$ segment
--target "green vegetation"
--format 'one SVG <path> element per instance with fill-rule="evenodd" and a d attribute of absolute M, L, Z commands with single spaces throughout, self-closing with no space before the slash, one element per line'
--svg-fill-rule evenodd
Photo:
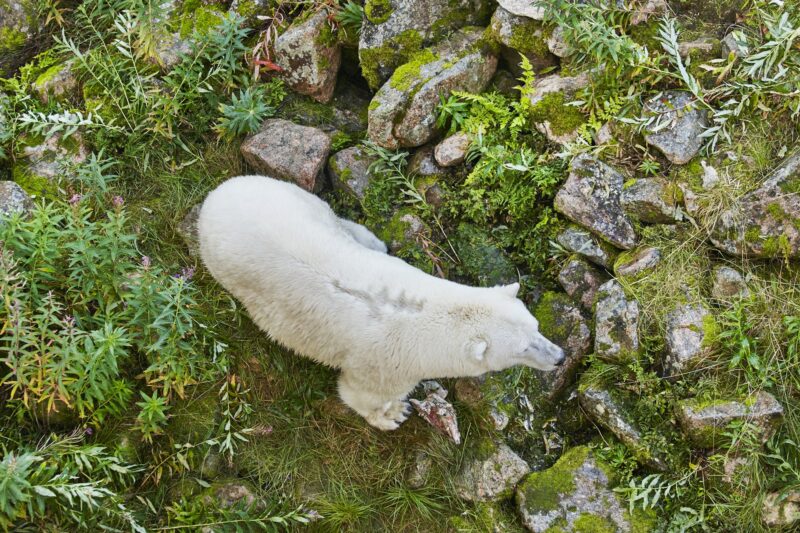
<path fill-rule="evenodd" d="M 320 40 L 353 47 L 363 21 L 385 23 L 392 16 L 391 1 L 269 3 L 263 8 L 239 4 L 247 23 L 218 4 L 186 1 L 175 10 L 139 0 L 86 0 L 71 10 L 49 6 L 65 18 L 52 29 L 54 45 L 0 84 L 0 173 L 36 197 L 30 217 L 0 220 L 0 528 L 11 530 L 157 530 L 470 531 L 524 531 L 511 501 L 472 504 L 458 499 L 452 480 L 466 461 L 487 456 L 502 438 L 536 470 L 521 485 L 529 500 L 548 510 L 575 484 L 569 472 L 591 454 L 611 480 L 635 531 L 762 531 L 761 506 L 766 494 L 800 487 L 800 271 L 795 260 L 762 261 L 723 256 L 708 237 L 721 215 L 759 185 L 800 140 L 800 50 L 797 45 L 800 14 L 792 3 L 754 0 L 735 12 L 745 51 L 718 59 L 695 52 L 682 57 L 679 44 L 702 34 L 721 37 L 735 20 L 721 2 L 670 2 L 675 18 L 654 18 L 634 26 L 630 11 L 597 1 L 545 0 L 546 21 L 520 28 L 511 43 L 525 53 L 544 54 L 547 33 L 558 27 L 573 54 L 560 60 L 560 75 L 590 74 L 591 83 L 571 96 L 555 92 L 532 106 L 528 97 L 537 78 L 523 57 L 519 91 L 441 94 L 436 123 L 443 134 L 464 133 L 470 141 L 465 165 L 430 170 L 409 151 L 388 151 L 366 141 L 361 147 L 372 157 L 371 182 L 362 200 L 337 192 L 322 193 L 338 213 L 366 224 L 395 248 L 394 254 L 432 274 L 479 286 L 520 281 L 523 301 L 534 311 L 543 333 L 559 340 L 571 333 L 552 310 L 573 301 L 557 288 L 557 273 L 569 254 L 554 241 L 566 221 L 551 208 L 573 154 L 595 153 L 633 180 L 652 176 L 669 180 L 668 201 L 681 209 L 683 219 L 674 225 L 635 225 L 640 246 L 654 246 L 663 253 L 656 267 L 619 280 L 627 296 L 639 302 L 640 354 L 615 363 L 588 356 L 576 371 L 578 381 L 552 402 L 543 394 L 541 373 L 524 367 L 489 376 L 477 401 L 471 403 L 451 379 L 442 382 L 451 391 L 464 443 L 456 447 L 415 415 L 394 433 L 376 432 L 337 399 L 336 373 L 272 344 L 190 254 L 180 236 L 182 218 L 219 182 L 247 171 L 238 150 L 243 137 L 273 115 L 326 128 L 336 150 L 362 142 L 366 133 L 332 125 L 343 110 L 294 95 L 272 73 L 253 79 L 251 52 L 296 20 L 320 9 L 332 10 Z M 710 117 L 703 153 L 685 166 L 672 165 L 641 138 L 659 119 L 641 116 L 643 102 L 668 89 L 687 90 Z M 684 402 L 713 407 L 730 398 L 752 398 L 759 390 L 773 394 L 785 409 L 784 421 L 765 444 L 752 424 L 739 420 L 714 435 L 714 449 L 695 450 L 676 426 L 676 409 Z M 409 90 L 424 64 L 436 58 L 417 30 L 407 30 L 382 49 L 361 51 L 360 68 L 374 90 L 393 65 L 392 85 Z M 668 313 L 687 302 L 703 305 L 713 312 L 702 324 L 702 356 L 694 367 L 670 379 L 662 378 Z M 590 386 L 609 388 L 641 433 L 641 443 L 627 445 L 587 421 L 573 394 Z M 91 155 L 52 181 L 31 171 L 23 150 L 57 134 L 72 148 L 80 139 Z M 69 101 L 40 102 L 31 87 L 55 75 L 68 60 L 83 86 Z M 713 268 L 724 263 L 742 273 L 749 292 L 728 298 L 712 297 Z M 169 67 L 158 57 L 160 42 L 175 35 L 187 38 L 190 51 Z M 789 245 L 785 237 L 764 239 L 755 225 L 744 237 L 780 254 Z M 584 513 L 573 522 L 577 532 L 608 532 L 607 521 Z M 557 146 L 535 127 L 544 121 L 555 136 L 578 131 L 574 142 Z M 432 463 L 422 485 L 410 482 L 421 456 Z M 25 36 L 3 29 L 0 50 L 18 46 Z M 763 208 L 776 221 L 786 222 L 790 215 L 775 202 Z M 437 37 L 465 14 L 458 13 L 431 28 Z M 720 174 L 717 187 L 702 187 L 708 165 Z M 511 419 L 503 433 L 495 428 L 493 412 Z M 797 194 L 800 180 L 786 181 L 782 193 Z M 655 451 L 670 469 L 652 470 Z M 605 125 L 615 138 L 597 142 Z M 244 495 L 228 507 L 230 494 Z"/>

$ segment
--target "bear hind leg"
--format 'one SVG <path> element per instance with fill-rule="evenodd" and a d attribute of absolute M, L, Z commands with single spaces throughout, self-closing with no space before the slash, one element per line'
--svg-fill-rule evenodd
<path fill-rule="evenodd" d="M 339 393 L 343 402 L 364 418 L 370 425 L 385 431 L 397 429 L 401 423 L 407 419 L 411 411 L 410 405 L 405 399 L 416 384 L 405 387 L 399 387 L 392 391 L 383 390 L 378 392 L 373 389 L 375 381 L 357 378 L 351 373 L 343 371 L 339 379 Z"/>
<path fill-rule="evenodd" d="M 382 241 L 364 226 L 348 220 L 343 219 L 339 219 L 341 227 L 349 234 L 360 244 L 365 247 L 371 249 L 384 253 L 387 253 L 387 249 L 386 244 Z"/>

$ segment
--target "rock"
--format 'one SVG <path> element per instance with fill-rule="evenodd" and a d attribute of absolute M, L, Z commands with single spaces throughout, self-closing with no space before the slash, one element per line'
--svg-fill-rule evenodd
<path fill-rule="evenodd" d="M 363 199 L 367 188 L 373 176 L 368 168 L 376 161 L 375 157 L 368 154 L 360 147 L 354 146 L 340 151 L 329 157 L 327 169 L 334 189 L 341 190 L 353 195 L 359 199 Z"/>
<path fill-rule="evenodd" d="M 715 218 L 716 222 L 711 233 L 711 240 L 716 247 L 730 255 L 766 258 L 786 257 L 795 258 L 800 257 L 800 151 L 784 161 L 758 189 L 744 196 L 730 208 Z"/>
<path fill-rule="evenodd" d="M 800 491 L 794 490 L 785 494 L 778 492 L 769 493 L 764 499 L 762 510 L 762 520 L 765 526 L 776 528 L 784 528 L 795 524 L 800 521 Z"/>
<path fill-rule="evenodd" d="M 73 68 L 72 62 L 67 62 L 52 66 L 37 77 L 36 81 L 32 84 L 32 88 L 42 102 L 46 104 L 52 99 L 59 100 L 74 96 L 80 93 L 80 85 Z"/>
<path fill-rule="evenodd" d="M 598 459 L 588 446 L 578 446 L 569 450 L 549 469 L 529 474 L 516 488 L 516 501 L 519 514 L 524 525 L 530 532 L 541 533 L 557 531 L 574 533 L 592 531 L 617 532 L 652 531 L 656 523 L 653 515 L 636 510 L 632 515 L 627 512 L 628 505 L 619 494 L 613 492 L 612 487 L 616 480 L 612 467 Z"/>
<path fill-rule="evenodd" d="M 42 195 L 55 193 L 57 184 L 64 178 L 69 179 L 74 178 L 74 166 L 84 162 L 88 156 L 88 151 L 80 135 L 76 133 L 64 140 L 62 133 L 57 133 L 38 144 L 32 145 L 25 145 L 22 151 L 25 159 L 17 162 L 13 170 L 14 180 L 31 194 Z"/>
<path fill-rule="evenodd" d="M 561 93 L 571 97 L 579 90 L 588 86 L 590 82 L 589 74 L 585 73 L 581 73 L 573 77 L 566 77 L 556 74 L 549 75 L 537 79 L 532 88 L 526 95 L 531 105 L 534 106 L 540 103 L 547 95 L 555 93 Z"/>
<path fill-rule="evenodd" d="M 746 54 L 748 50 L 746 38 L 744 36 L 738 29 L 729 33 L 722 39 L 721 48 L 721 54 L 723 58 L 728 58 L 731 53 L 736 57 L 741 57 Z"/>
<path fill-rule="evenodd" d="M 679 188 L 660 178 L 646 178 L 629 181 L 624 185 L 620 199 L 622 207 L 626 214 L 646 223 L 661 224 L 668 224 L 681 220 L 682 216 L 678 206 L 681 196 Z"/>
<path fill-rule="evenodd" d="M 713 54 L 715 50 L 719 51 L 720 43 L 719 39 L 711 37 L 701 37 L 701 38 L 691 41 L 680 42 L 678 46 L 679 54 L 684 58 L 698 54 L 706 56 Z"/>
<path fill-rule="evenodd" d="M 433 460 L 431 456 L 424 451 L 420 450 L 416 453 L 414 462 L 406 477 L 406 484 L 413 489 L 419 489 L 423 487 L 427 484 L 433 465 Z"/>
<path fill-rule="evenodd" d="M 237 15 L 243 18 L 243 27 L 256 28 L 260 25 L 259 15 L 270 15 L 270 0 L 232 0 L 228 13 Z"/>
<path fill-rule="evenodd" d="M 608 276 L 601 272 L 585 260 L 573 255 L 567 262 L 560 272 L 558 278 L 559 282 L 567 293 L 574 299 L 580 302 L 584 309 L 591 312 L 593 308 L 598 288 L 608 280 Z"/>
<path fill-rule="evenodd" d="M 637 25 L 647 21 L 654 16 L 660 16 L 666 13 L 668 9 L 667 0 L 647 0 L 645 4 L 634 7 L 631 16 L 631 25 Z"/>
<path fill-rule="evenodd" d="M 330 150 L 331 142 L 329 136 L 315 128 L 297 125 L 284 119 L 268 119 L 262 125 L 259 131 L 245 140 L 240 149 L 246 162 L 256 170 L 276 178 L 292 181 L 308 191 L 317 191 L 322 188 L 323 180 L 319 179 L 320 172 L 325 164 Z"/>
<path fill-rule="evenodd" d="M 621 285 L 615 280 L 609 280 L 598 289 L 595 311 L 595 352 L 598 356 L 608 359 L 624 359 L 636 355 L 639 349 L 638 332 L 639 309 L 638 302 L 627 299 Z"/>
<path fill-rule="evenodd" d="M 427 178 L 438 177 L 451 174 L 453 169 L 443 167 L 436 161 L 435 152 L 435 147 L 432 145 L 426 145 L 415 150 L 409 159 L 407 169 L 409 174 L 413 175 L 419 178 Z"/>
<path fill-rule="evenodd" d="M 605 428 L 616 436 L 638 459 L 652 468 L 661 471 L 667 470 L 667 465 L 645 442 L 639 429 L 626 412 L 625 402 L 616 398 L 609 391 L 593 386 L 589 386 L 582 389 L 579 394 L 580 404 L 591 419 L 597 424 Z"/>
<path fill-rule="evenodd" d="M 620 199 L 624 180 L 622 175 L 611 167 L 588 155 L 579 155 L 572 160 L 570 173 L 566 182 L 557 193 L 554 202 L 555 209 L 570 219 L 588 229 L 619 248 L 630 249 L 636 244 L 637 239 L 632 224 L 622 210 Z"/>
<path fill-rule="evenodd" d="M 176 230 L 185 242 L 189 253 L 193 257 L 199 257 L 199 239 L 197 225 L 202 203 L 198 203 L 192 207 L 178 225 Z"/>
<path fill-rule="evenodd" d="M 691 368 L 704 356 L 708 329 L 713 327 L 714 321 L 713 317 L 707 309 L 701 305 L 695 304 L 684 304 L 667 315 L 666 340 L 667 351 L 665 355 L 664 372 L 667 377 L 674 377 Z"/>
<path fill-rule="evenodd" d="M 37 17 L 37 4 L 30 0 L 6 0 L 0 4 L 0 77 L 7 77 L 11 76 L 15 67 L 23 63 L 30 54 L 26 51 L 37 33 L 39 24 Z"/>
<path fill-rule="evenodd" d="M 184 39 L 178 33 L 170 35 L 158 40 L 155 50 L 155 55 L 153 62 L 157 64 L 163 73 L 167 73 L 174 69 L 184 58 L 192 53 L 193 49 L 192 42 L 188 39 Z"/>
<path fill-rule="evenodd" d="M 222 480 L 214 483 L 203 492 L 200 497 L 205 506 L 213 508 L 222 508 L 227 509 L 238 505 L 249 506 L 264 504 L 258 501 L 254 487 L 247 481 L 240 479 L 232 479 L 230 480 Z"/>
<path fill-rule="evenodd" d="M 566 249 L 571 252 L 576 253 L 588 259 L 598 265 L 610 269 L 613 267 L 614 262 L 617 252 L 612 246 L 600 240 L 590 232 L 576 225 L 572 225 L 568 227 L 557 236 L 557 242 Z"/>
<path fill-rule="evenodd" d="M 495 38 L 502 46 L 502 54 L 512 72 L 518 76 L 522 74 L 522 70 L 520 66 L 522 56 L 528 59 L 536 73 L 557 64 L 557 57 L 550 52 L 544 37 L 545 33 L 543 23 L 527 17 L 515 15 L 500 6 L 495 12 L 491 19 L 490 28 Z"/>
<path fill-rule="evenodd" d="M 632 277 L 637 277 L 642 273 L 651 270 L 657 266 L 661 259 L 661 251 L 653 247 L 643 247 L 632 251 L 621 253 L 614 265 L 614 271 L 617 276 Z"/>
<path fill-rule="evenodd" d="M 515 15 L 519 16 L 528 17 L 532 19 L 540 21 L 544 19 L 544 8 L 539 6 L 534 0 L 498 0 L 498 4 L 504 9 Z"/>
<path fill-rule="evenodd" d="M 328 102 L 332 98 L 336 82 L 336 78 L 341 61 L 341 50 L 336 37 L 331 28 L 328 18 L 329 13 L 327 9 L 319 9 L 313 15 L 299 23 L 293 24 L 276 39 L 274 46 L 276 64 L 282 69 L 280 76 L 293 91 L 307 95 L 320 102 Z"/>
<path fill-rule="evenodd" d="M 417 216 L 404 210 L 398 210 L 391 218 L 383 228 L 376 234 L 380 239 L 386 243 L 390 252 L 395 254 L 408 247 L 416 245 L 419 239 L 429 233 L 429 229 L 423 221 Z"/>
<path fill-rule="evenodd" d="M 711 294 L 715 300 L 725 301 L 729 301 L 736 298 L 745 298 L 749 296 L 750 292 L 744 279 L 741 273 L 731 267 L 723 266 L 717 266 L 713 272 L 713 282 Z"/>
<path fill-rule="evenodd" d="M 565 351 L 565 361 L 552 372 L 532 371 L 537 378 L 542 392 L 548 400 L 553 400 L 563 393 L 571 383 L 581 363 L 591 348 L 591 331 L 589 325 L 578 308 L 569 297 L 563 294 L 554 292 L 545 292 L 532 313 L 539 322 L 539 332 Z"/>
<path fill-rule="evenodd" d="M 484 395 L 482 391 L 482 386 L 486 381 L 485 376 L 473 377 L 458 378 L 455 383 L 454 388 L 455 398 L 460 402 L 465 404 L 473 409 L 479 407 L 484 401 Z"/>
<path fill-rule="evenodd" d="M 443 37 L 464 26 L 475 25 L 484 25 L 489 13 L 489 2 L 485 0 L 432 0 L 424 2 L 413 0 L 367 0 L 364 6 L 365 17 L 362 24 L 359 43 L 359 59 L 363 75 L 373 90 L 378 89 L 392 74 L 396 67 L 408 61 L 414 54 L 427 47 L 440 41 Z"/>
<path fill-rule="evenodd" d="M 775 432 L 783 417 L 783 406 L 770 394 L 762 391 L 738 400 L 705 402 L 697 399 L 684 400 L 679 403 L 678 410 L 678 420 L 685 434 L 696 446 L 704 448 L 713 448 L 718 444 L 728 425 L 734 421 L 742 421 L 752 424 L 755 429 L 756 435 L 762 443 L 767 441 Z"/>
<path fill-rule="evenodd" d="M 554 55 L 560 58 L 564 58 L 568 56 L 572 53 L 572 48 L 565 42 L 563 34 L 563 28 L 556 26 L 545 39 L 546 44 L 550 52 Z"/>
<path fill-rule="evenodd" d="M 490 446 L 494 450 L 484 459 L 477 459 L 467 462 L 453 481 L 459 498 L 473 502 L 499 500 L 511 497 L 515 486 L 530 470 L 529 465 L 504 443 L 497 443 Z"/>
<path fill-rule="evenodd" d="M 436 163 L 442 167 L 449 167 L 456 166 L 464 162 L 468 150 L 471 142 L 469 136 L 465 133 L 457 133 L 446 138 L 437 145 L 434 150 L 434 156 Z"/>
<path fill-rule="evenodd" d="M 578 128 L 586 122 L 586 118 L 577 107 L 566 105 L 573 100 L 578 90 L 588 86 L 590 79 L 588 73 L 582 73 L 574 77 L 563 77 L 556 74 L 538 78 L 531 89 L 522 96 L 528 99 L 531 105 L 531 118 L 537 130 L 543 134 L 552 142 L 560 144 L 567 144 L 575 141 L 578 137 Z"/>
<path fill-rule="evenodd" d="M 679 91 L 666 91 L 646 102 L 644 108 L 645 117 L 649 118 L 657 115 L 658 119 L 646 129 L 645 141 L 660 150 L 670 162 L 680 165 L 687 163 L 697 155 L 704 143 L 704 139 L 700 137 L 707 127 L 708 123 L 706 111 L 695 104 L 691 94 Z"/>
<path fill-rule="evenodd" d="M 24 216 L 30 213 L 34 206 L 33 202 L 29 195 L 18 185 L 11 181 L 0 181 L 0 218 L 7 217 L 17 214 Z"/>
<path fill-rule="evenodd" d="M 368 136 L 376 144 L 389 149 L 420 146 L 433 139 L 436 134 L 436 108 L 442 96 L 446 97 L 451 91 L 481 92 L 491 80 L 497 65 L 497 58 L 487 43 L 482 40 L 482 32 L 473 29 L 460 31 L 434 48 L 420 51 L 407 63 L 398 68 L 389 80 L 378 91 L 369 107 Z"/>

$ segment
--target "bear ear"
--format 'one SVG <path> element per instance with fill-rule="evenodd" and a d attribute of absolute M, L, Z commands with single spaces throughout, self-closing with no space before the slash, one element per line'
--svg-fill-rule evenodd
<path fill-rule="evenodd" d="M 473 359 L 477 361 L 483 361 L 488 347 L 488 343 L 484 339 L 478 338 L 473 338 L 468 345 L 468 355 Z"/>
<path fill-rule="evenodd" d="M 505 294 L 513 298 L 516 298 L 520 288 L 520 284 L 515 282 L 511 284 L 503 286 L 499 286 L 495 288 L 504 294 Z"/>

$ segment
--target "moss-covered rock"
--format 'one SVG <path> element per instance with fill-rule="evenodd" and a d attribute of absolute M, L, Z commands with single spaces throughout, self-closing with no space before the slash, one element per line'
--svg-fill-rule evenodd
<path fill-rule="evenodd" d="M 15 67 L 24 63 L 28 56 L 25 50 L 39 29 L 39 23 L 37 15 L 37 3 L 32 0 L 0 0 L 0 77 L 5 77 L 10 75 Z"/>
<path fill-rule="evenodd" d="M 341 50 L 338 42 L 334 37 L 328 21 L 329 10 L 321 9 L 309 17 L 291 26 L 277 38 L 274 47 L 276 63 L 282 68 L 280 76 L 293 90 L 311 97 L 320 102 L 329 102 L 333 95 L 338 71 L 341 61 Z"/>
<path fill-rule="evenodd" d="M 51 99 L 58 100 L 70 98 L 80 95 L 80 89 L 79 82 L 70 62 L 56 64 L 50 67 L 39 75 L 33 83 L 32 88 L 42 102 L 47 104 Z"/>
<path fill-rule="evenodd" d="M 170 417 L 165 432 L 175 443 L 188 443 L 197 444 L 211 437 L 217 427 L 220 406 L 216 386 L 201 386 L 197 385 L 186 389 L 186 397 L 177 401 L 170 411 Z"/>
<path fill-rule="evenodd" d="M 620 496 L 612 491 L 616 479 L 611 467 L 596 458 L 588 446 L 579 446 L 569 450 L 550 469 L 530 474 L 516 488 L 517 507 L 524 524 L 529 530 L 536 533 L 573 532 L 640 532 L 651 531 L 655 524 L 654 515 L 637 511 L 631 515 Z"/>
<path fill-rule="evenodd" d="M 12 173 L 14 181 L 24 189 L 28 194 L 50 198 L 58 195 L 58 184 L 63 180 L 71 179 L 74 175 L 74 166 L 84 162 L 88 156 L 88 151 L 80 135 L 76 133 L 66 139 L 61 132 L 47 138 L 43 138 L 36 136 L 29 136 L 21 140 L 23 157 L 17 160 L 13 166 Z"/>
<path fill-rule="evenodd" d="M 628 299 L 621 285 L 615 280 L 610 280 L 601 286 L 598 290 L 595 308 L 595 354 L 601 357 L 612 360 L 623 360 L 636 357 L 640 349 L 638 332 L 639 316 L 639 306 L 637 301 Z"/>
<path fill-rule="evenodd" d="M 476 226 L 464 223 L 460 225 L 450 239 L 461 261 L 457 268 L 458 273 L 467 280 L 475 280 L 481 286 L 492 286 L 511 283 L 517 280 L 518 274 L 513 264 L 499 248 L 495 245 L 486 231 Z"/>
<path fill-rule="evenodd" d="M 502 53 L 512 71 L 519 76 L 522 72 L 520 65 L 522 55 L 526 58 L 537 73 L 557 64 L 557 57 L 550 52 L 546 39 L 550 32 L 546 30 L 543 23 L 523 16 L 514 15 L 500 6 L 492 16 L 490 28 L 493 36 L 502 46 Z"/>
<path fill-rule="evenodd" d="M 397 68 L 390 80 L 380 88 L 369 107 L 368 137 L 382 147 L 390 149 L 421 146 L 434 138 L 437 132 L 435 110 L 441 98 L 454 91 L 480 92 L 488 85 L 497 66 L 497 57 L 484 39 L 481 30 L 470 28 L 455 33 L 446 41 L 433 48 L 416 52 L 408 62 Z"/>
<path fill-rule="evenodd" d="M 478 457 L 466 463 L 454 481 L 458 495 L 463 499 L 470 501 L 492 501 L 510 498 L 518 481 L 530 471 L 529 465 L 504 443 L 496 443 L 486 442 L 484 453 L 479 453 Z"/>
<path fill-rule="evenodd" d="M 363 75 L 373 90 L 377 89 L 389 78 L 396 67 L 407 62 L 412 55 L 424 48 L 436 43 L 454 30 L 466 26 L 486 23 L 490 2 L 483 0 L 433 0 L 426 2 L 419 2 L 412 0 L 367 0 L 364 7 L 365 18 L 361 30 L 359 46 L 359 57 Z"/>
<path fill-rule="evenodd" d="M 775 432 L 782 420 L 784 411 L 782 405 L 770 394 L 762 391 L 742 398 L 730 400 L 720 399 L 709 401 L 701 399 L 691 399 L 680 402 L 678 409 L 678 419 L 685 434 L 697 447 L 712 448 L 725 442 L 723 435 L 730 423 L 736 421 L 748 422 L 754 429 L 756 437 L 762 442 L 766 442 Z"/>

